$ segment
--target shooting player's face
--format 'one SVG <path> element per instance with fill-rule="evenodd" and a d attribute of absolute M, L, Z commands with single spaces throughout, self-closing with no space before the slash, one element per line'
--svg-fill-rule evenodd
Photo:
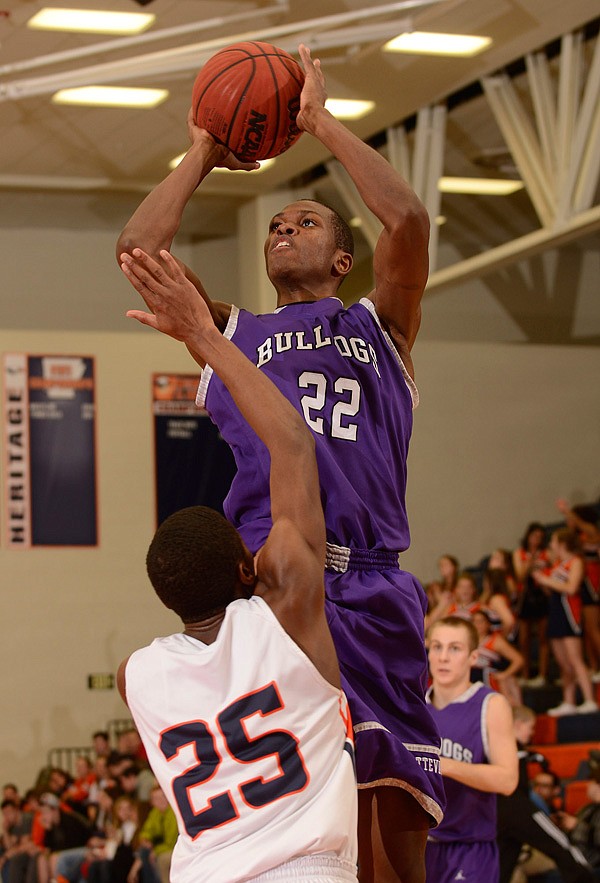
<path fill-rule="evenodd" d="M 273 282 L 291 275 L 301 279 L 305 277 L 309 280 L 317 273 L 329 275 L 337 253 L 330 209 L 313 202 L 300 200 L 287 206 L 271 220 L 264 250 L 268 275 Z"/>

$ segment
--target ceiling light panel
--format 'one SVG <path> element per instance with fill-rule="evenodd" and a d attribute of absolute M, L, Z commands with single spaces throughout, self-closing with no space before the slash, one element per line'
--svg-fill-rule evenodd
<path fill-rule="evenodd" d="M 509 195 L 519 190 L 523 189 L 524 185 L 521 180 L 509 179 L 471 178 L 463 177 L 441 177 L 438 182 L 438 189 L 444 193 L 484 195 Z"/>
<path fill-rule="evenodd" d="M 370 113 L 375 107 L 375 102 L 368 100 L 352 100 L 328 98 L 325 105 L 326 109 L 339 120 L 358 120 Z"/>
<path fill-rule="evenodd" d="M 107 34 L 138 34 L 147 29 L 156 20 L 153 14 L 113 12 L 94 10 L 58 8 L 46 7 L 42 9 L 27 22 L 27 26 L 35 29 Z"/>
<path fill-rule="evenodd" d="M 414 31 L 401 34 L 384 45 L 384 50 L 390 52 L 399 52 L 413 54 L 420 54 L 454 56 L 472 56 L 477 54 L 490 46 L 492 42 L 491 38 L 483 36 L 465 35 Z"/>
<path fill-rule="evenodd" d="M 143 108 L 154 108 L 163 102 L 168 97 L 169 91 L 162 89 L 128 88 L 120 87 L 89 86 L 60 90 L 52 96 L 52 102 L 58 104 L 116 107 Z"/>

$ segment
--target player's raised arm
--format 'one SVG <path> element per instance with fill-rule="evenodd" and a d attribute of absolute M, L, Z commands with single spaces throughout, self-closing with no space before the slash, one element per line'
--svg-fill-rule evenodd
<path fill-rule="evenodd" d="M 160 250 L 170 251 L 173 239 L 179 229 L 185 208 L 197 188 L 215 166 L 241 170 L 251 170 L 257 168 L 257 163 L 241 163 L 223 146 L 218 144 L 208 132 L 195 126 L 190 111 L 188 124 L 191 146 L 178 166 L 146 196 L 122 230 L 117 240 L 116 251 L 117 262 L 121 265 L 121 256 L 124 252 L 131 254 L 134 248 L 139 248 L 160 262 Z M 222 331 L 226 323 L 231 306 L 211 301 L 197 276 L 183 262 L 179 263 L 186 276 L 196 287 L 208 305 L 215 323 Z"/>
<path fill-rule="evenodd" d="M 420 303 L 428 275 L 429 218 L 425 208 L 409 185 L 380 154 L 352 133 L 325 109 L 326 89 L 319 61 L 312 61 L 308 48 L 300 46 L 300 56 L 304 66 L 306 78 L 301 100 L 301 109 L 297 119 L 299 127 L 319 140 L 343 165 L 354 182 L 366 206 L 384 225 L 374 253 L 375 289 L 371 295 L 380 318 L 398 335 L 403 339 L 408 349 L 412 348 L 420 323 Z"/>

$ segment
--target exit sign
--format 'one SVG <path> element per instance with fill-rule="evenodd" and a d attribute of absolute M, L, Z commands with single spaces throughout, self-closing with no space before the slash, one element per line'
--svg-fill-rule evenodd
<path fill-rule="evenodd" d="M 98 673 L 88 675 L 87 682 L 88 680 L 88 689 L 93 690 L 110 690 L 115 688 L 115 676 L 111 673 Z"/>

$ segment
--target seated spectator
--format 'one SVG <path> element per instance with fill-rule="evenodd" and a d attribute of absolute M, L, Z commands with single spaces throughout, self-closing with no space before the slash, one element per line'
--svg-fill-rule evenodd
<path fill-rule="evenodd" d="M 95 754 L 97 758 L 102 757 L 108 757 L 111 751 L 109 733 L 104 730 L 100 730 L 93 733 L 92 738 L 92 743 Z"/>
<path fill-rule="evenodd" d="M 543 770 L 535 775 L 530 783 L 530 798 L 544 813 L 550 817 L 556 812 L 560 810 L 562 802 L 561 783 L 559 778 L 555 773 L 550 770 Z"/>
<path fill-rule="evenodd" d="M 110 781 L 107 787 L 114 799 L 122 793 L 120 782 L 120 777 L 123 772 L 133 766 L 135 767 L 135 762 L 132 756 L 114 752 L 107 758 L 107 779 Z"/>
<path fill-rule="evenodd" d="M 456 585 L 451 594 L 446 593 L 440 599 L 434 608 L 428 612 L 425 621 L 426 629 L 430 628 L 434 623 L 443 618 L 452 615 L 467 619 L 471 618 L 473 612 L 481 607 L 477 600 L 478 590 L 474 577 L 469 573 L 463 572 L 458 575 Z"/>
<path fill-rule="evenodd" d="M 40 798 L 40 823 L 44 830 L 43 845 L 44 851 L 39 857 L 37 865 L 38 883 L 48 883 L 61 875 L 72 883 L 78 883 L 80 867 L 85 857 L 85 847 L 94 831 L 86 817 L 64 807 L 55 794 L 47 793 Z"/>
<path fill-rule="evenodd" d="M 99 791 L 104 790 L 112 786 L 116 786 L 116 781 L 111 778 L 108 772 L 107 756 L 101 755 L 95 759 L 93 766 L 94 781 L 91 783 L 88 798 L 88 804 L 93 804 L 97 803 L 97 795 Z"/>
<path fill-rule="evenodd" d="M 38 781 L 37 789 L 41 792 L 53 794 L 61 799 L 70 784 L 72 779 L 68 772 L 58 767 L 51 767 L 46 772 L 41 774 L 41 781 Z"/>
<path fill-rule="evenodd" d="M 156 783 L 154 776 L 149 768 L 140 768 L 135 764 L 130 763 L 121 773 L 118 778 L 118 796 L 125 795 L 137 800 L 141 821 L 143 822 L 150 808 L 150 794 Z"/>
<path fill-rule="evenodd" d="M 63 793 L 61 799 L 77 812 L 86 815 L 91 791 L 96 781 L 96 775 L 93 769 L 90 759 L 83 755 L 81 755 L 75 759 L 75 778 Z"/>
<path fill-rule="evenodd" d="M 516 676 L 523 666 L 523 656 L 507 640 L 500 631 L 493 631 L 489 616 L 486 610 L 482 609 L 474 612 L 472 618 L 479 637 L 478 657 L 472 670 L 471 677 L 474 681 L 481 680 L 488 686 L 503 694 L 512 706 L 520 705 L 522 701 L 521 692 Z"/>
<path fill-rule="evenodd" d="M 114 801 L 114 790 L 109 787 L 105 789 L 98 789 L 94 796 L 94 802 L 88 808 L 88 817 L 93 826 L 95 831 L 104 834 L 112 817 Z"/>
<path fill-rule="evenodd" d="M 523 846 L 527 845 L 553 860 L 561 873 L 564 883 L 592 883 L 594 876 L 591 867 L 581 852 L 569 843 L 563 832 L 555 825 L 553 821 L 531 801 L 529 789 L 529 764 L 532 760 L 539 763 L 540 759 L 547 764 L 544 758 L 530 752 L 527 747 L 531 740 L 535 726 L 536 716 L 532 709 L 518 705 L 513 710 L 513 728 L 519 750 L 519 783 L 516 790 L 509 796 L 498 795 L 498 843 L 500 858 L 500 883 L 510 883 L 514 871 L 517 865 Z"/>
<path fill-rule="evenodd" d="M 22 801 L 18 789 L 16 785 L 12 783 L 8 783 L 3 786 L 2 791 L 2 796 L 1 801 L 9 800 L 18 805 L 21 805 Z"/>
<path fill-rule="evenodd" d="M 139 832 L 139 848 L 128 878 L 131 883 L 139 878 L 141 883 L 169 883 L 169 873 L 172 854 L 178 835 L 177 819 L 162 790 L 159 786 L 155 786 L 150 794 L 151 809 Z"/>
<path fill-rule="evenodd" d="M 463 572 L 459 576 L 453 595 L 453 600 L 449 607 L 445 616 L 457 616 L 461 618 L 471 620 L 474 613 L 481 608 L 481 604 L 478 599 L 478 589 L 477 584 L 473 575 L 467 572 Z"/>
<path fill-rule="evenodd" d="M 119 734 L 118 741 L 118 749 L 122 754 L 126 754 L 132 757 L 139 766 L 148 765 L 147 756 L 141 739 L 137 730 L 134 726 Z"/>
<path fill-rule="evenodd" d="M 106 829 L 106 837 L 103 842 L 93 843 L 88 855 L 88 863 L 86 877 L 89 883 L 127 883 L 128 876 L 134 863 L 139 827 L 138 810 L 136 802 L 128 796 L 121 796 L 115 801 L 112 818 Z"/>
<path fill-rule="evenodd" d="M 438 568 L 440 575 L 440 579 L 431 582 L 426 585 L 426 591 L 428 599 L 428 611 L 433 610 L 440 602 L 451 603 L 451 597 L 457 581 L 459 570 L 459 562 L 453 555 L 445 554 L 438 559 Z"/>
<path fill-rule="evenodd" d="M 3 883 L 9 883 L 20 876 L 19 870 L 21 866 L 19 856 L 25 856 L 26 860 L 29 853 L 33 820 L 33 813 L 22 810 L 18 802 L 8 799 L 4 799 L 1 804 L 2 822 L 2 854 L 0 858 L 0 864 Z"/>
<path fill-rule="evenodd" d="M 561 829 L 566 832 L 571 843 L 581 851 L 589 863 L 596 871 L 600 871 L 600 782 L 592 781 L 588 784 L 587 793 L 590 802 L 584 806 L 574 815 L 562 811 L 556 814 L 556 820 Z"/>

